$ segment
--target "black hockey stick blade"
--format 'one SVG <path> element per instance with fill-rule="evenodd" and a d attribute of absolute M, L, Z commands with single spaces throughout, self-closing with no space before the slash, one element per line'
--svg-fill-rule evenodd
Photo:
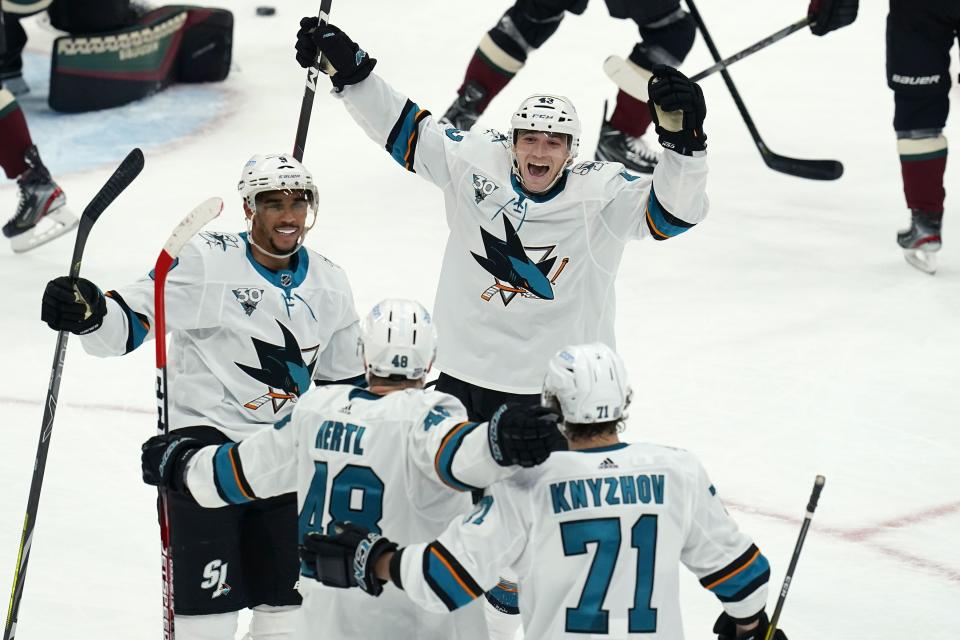
<path fill-rule="evenodd" d="M 126 157 L 82 212 L 76 238 L 70 275 L 73 279 L 79 276 L 80 262 L 88 234 L 93 225 L 104 211 L 133 181 L 141 172 L 144 167 L 144 157 L 142 151 L 138 148 L 134 148 Z"/>
<path fill-rule="evenodd" d="M 844 166 L 840 161 L 832 160 L 815 160 L 791 158 L 773 153 L 767 149 L 762 155 L 763 159 L 769 168 L 782 173 L 812 180 L 835 180 L 843 176 Z"/>

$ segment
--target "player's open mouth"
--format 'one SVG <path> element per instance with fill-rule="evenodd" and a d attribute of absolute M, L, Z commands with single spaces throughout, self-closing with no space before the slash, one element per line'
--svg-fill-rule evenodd
<path fill-rule="evenodd" d="M 275 230 L 278 234 L 286 236 L 290 235 L 294 235 L 299 232 L 299 228 L 295 227 L 282 227 L 278 228 L 275 228 Z"/>
<path fill-rule="evenodd" d="M 528 173 L 533 177 L 543 177 L 547 174 L 549 170 L 549 166 L 545 165 L 541 165 L 532 163 L 528 163 Z"/>

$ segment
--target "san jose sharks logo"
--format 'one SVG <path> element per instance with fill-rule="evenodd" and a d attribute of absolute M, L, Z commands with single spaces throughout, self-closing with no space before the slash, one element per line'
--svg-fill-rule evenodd
<path fill-rule="evenodd" d="M 486 253 L 485 257 L 471 252 L 476 261 L 495 278 L 495 282 L 480 295 L 483 300 L 488 301 L 498 292 L 505 307 L 519 294 L 521 297 L 548 300 L 554 299 L 553 286 L 569 261 L 569 257 L 564 257 L 551 276 L 556 260 L 554 253 L 557 245 L 523 247 L 517 232 L 506 215 L 502 216 L 504 223 L 505 239 L 501 240 L 481 227 L 481 235 Z"/>
<path fill-rule="evenodd" d="M 229 248 L 239 248 L 239 237 L 233 234 L 217 232 L 210 232 L 204 231 L 199 234 L 202 239 L 206 242 L 209 248 L 219 248 L 225 251 Z"/>
<path fill-rule="evenodd" d="M 256 338 L 251 338 L 260 363 L 259 368 L 235 362 L 240 369 L 253 378 L 267 386 L 267 391 L 243 405 L 248 409 L 257 410 L 270 401 L 275 413 L 284 407 L 287 402 L 296 402 L 299 397 L 309 389 L 318 353 L 319 346 L 301 349 L 293 333 L 278 320 L 277 323 L 281 330 L 283 338 L 283 346 L 271 344 Z"/>

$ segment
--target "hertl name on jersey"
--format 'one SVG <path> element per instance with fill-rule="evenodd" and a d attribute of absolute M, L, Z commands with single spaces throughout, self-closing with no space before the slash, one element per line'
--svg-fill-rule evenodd
<path fill-rule="evenodd" d="M 317 433 L 315 444 L 316 448 L 360 455 L 365 454 L 361 443 L 366 427 L 353 424 L 327 420 L 322 423 Z"/>
<path fill-rule="evenodd" d="M 553 509 L 555 514 L 583 508 L 642 503 L 647 505 L 652 501 L 656 504 L 663 504 L 664 494 L 664 474 L 652 475 L 641 474 L 637 476 L 601 477 L 557 482 L 550 485 Z"/>

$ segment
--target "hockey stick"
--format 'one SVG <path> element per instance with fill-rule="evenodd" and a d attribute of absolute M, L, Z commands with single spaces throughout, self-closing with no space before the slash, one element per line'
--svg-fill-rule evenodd
<path fill-rule="evenodd" d="M 69 332 L 59 330 L 44 407 L 44 411 L 25 517 L 4 633 L 3 640 L 12 640 L 15 636 L 17 619 L 32 542 L 46 462 L 57 404 L 62 371 L 64 363 Z M 144 158 L 140 149 L 135 148 L 128 155 L 86 207 L 80 218 L 69 274 L 75 281 L 79 275 L 85 245 L 91 229 L 102 213 L 139 174 L 144 167 Z"/>
<path fill-rule="evenodd" d="M 805 516 L 782 587 L 774 612 L 769 624 L 764 640 L 769 640 L 773 638 L 780 615 L 790 586 L 803 544 L 821 493 L 825 483 L 825 477 L 818 474 L 808 503 Z"/>
<path fill-rule="evenodd" d="M 835 160 L 819 160 L 797 159 L 779 155 L 771 151 L 763 141 L 729 73 L 725 68 L 719 71 L 765 163 L 773 170 L 798 177 L 819 180 L 836 180 L 843 174 L 843 165 Z M 707 47 L 716 63 L 721 62 L 721 57 L 693 0 L 685 0 Z"/>
<path fill-rule="evenodd" d="M 616 83 L 620 89 L 637 99 L 645 102 L 649 100 L 647 82 L 649 78 L 647 74 L 641 74 L 626 60 L 619 56 L 612 55 L 607 58 L 603 67 L 607 76 Z M 696 82 L 749 56 L 773 44 L 810 24 L 810 18 L 806 17 L 794 23 L 707 68 L 691 77 L 692 81 Z"/>
<path fill-rule="evenodd" d="M 221 198 L 210 198 L 193 209 L 177 226 L 165 244 L 156 261 L 154 272 L 155 336 L 156 350 L 156 394 L 158 409 L 158 434 L 166 434 L 169 430 L 167 392 L 165 300 L 164 295 L 166 279 L 184 245 L 207 223 L 219 215 L 223 207 Z M 171 551 L 167 496 L 162 487 L 159 491 L 159 520 L 161 532 L 164 624 L 164 640 L 174 640 L 174 612 L 173 561 Z"/>
<path fill-rule="evenodd" d="M 318 59 L 314 65 L 307 70 L 307 75 L 294 146 L 293 155 L 298 161 L 302 161 L 306 142 L 316 89 L 317 80 L 320 73 L 320 60 Z M 329 20 L 329 15 L 331 8 L 332 0 L 321 0 L 319 15 L 320 24 L 327 24 Z"/>

